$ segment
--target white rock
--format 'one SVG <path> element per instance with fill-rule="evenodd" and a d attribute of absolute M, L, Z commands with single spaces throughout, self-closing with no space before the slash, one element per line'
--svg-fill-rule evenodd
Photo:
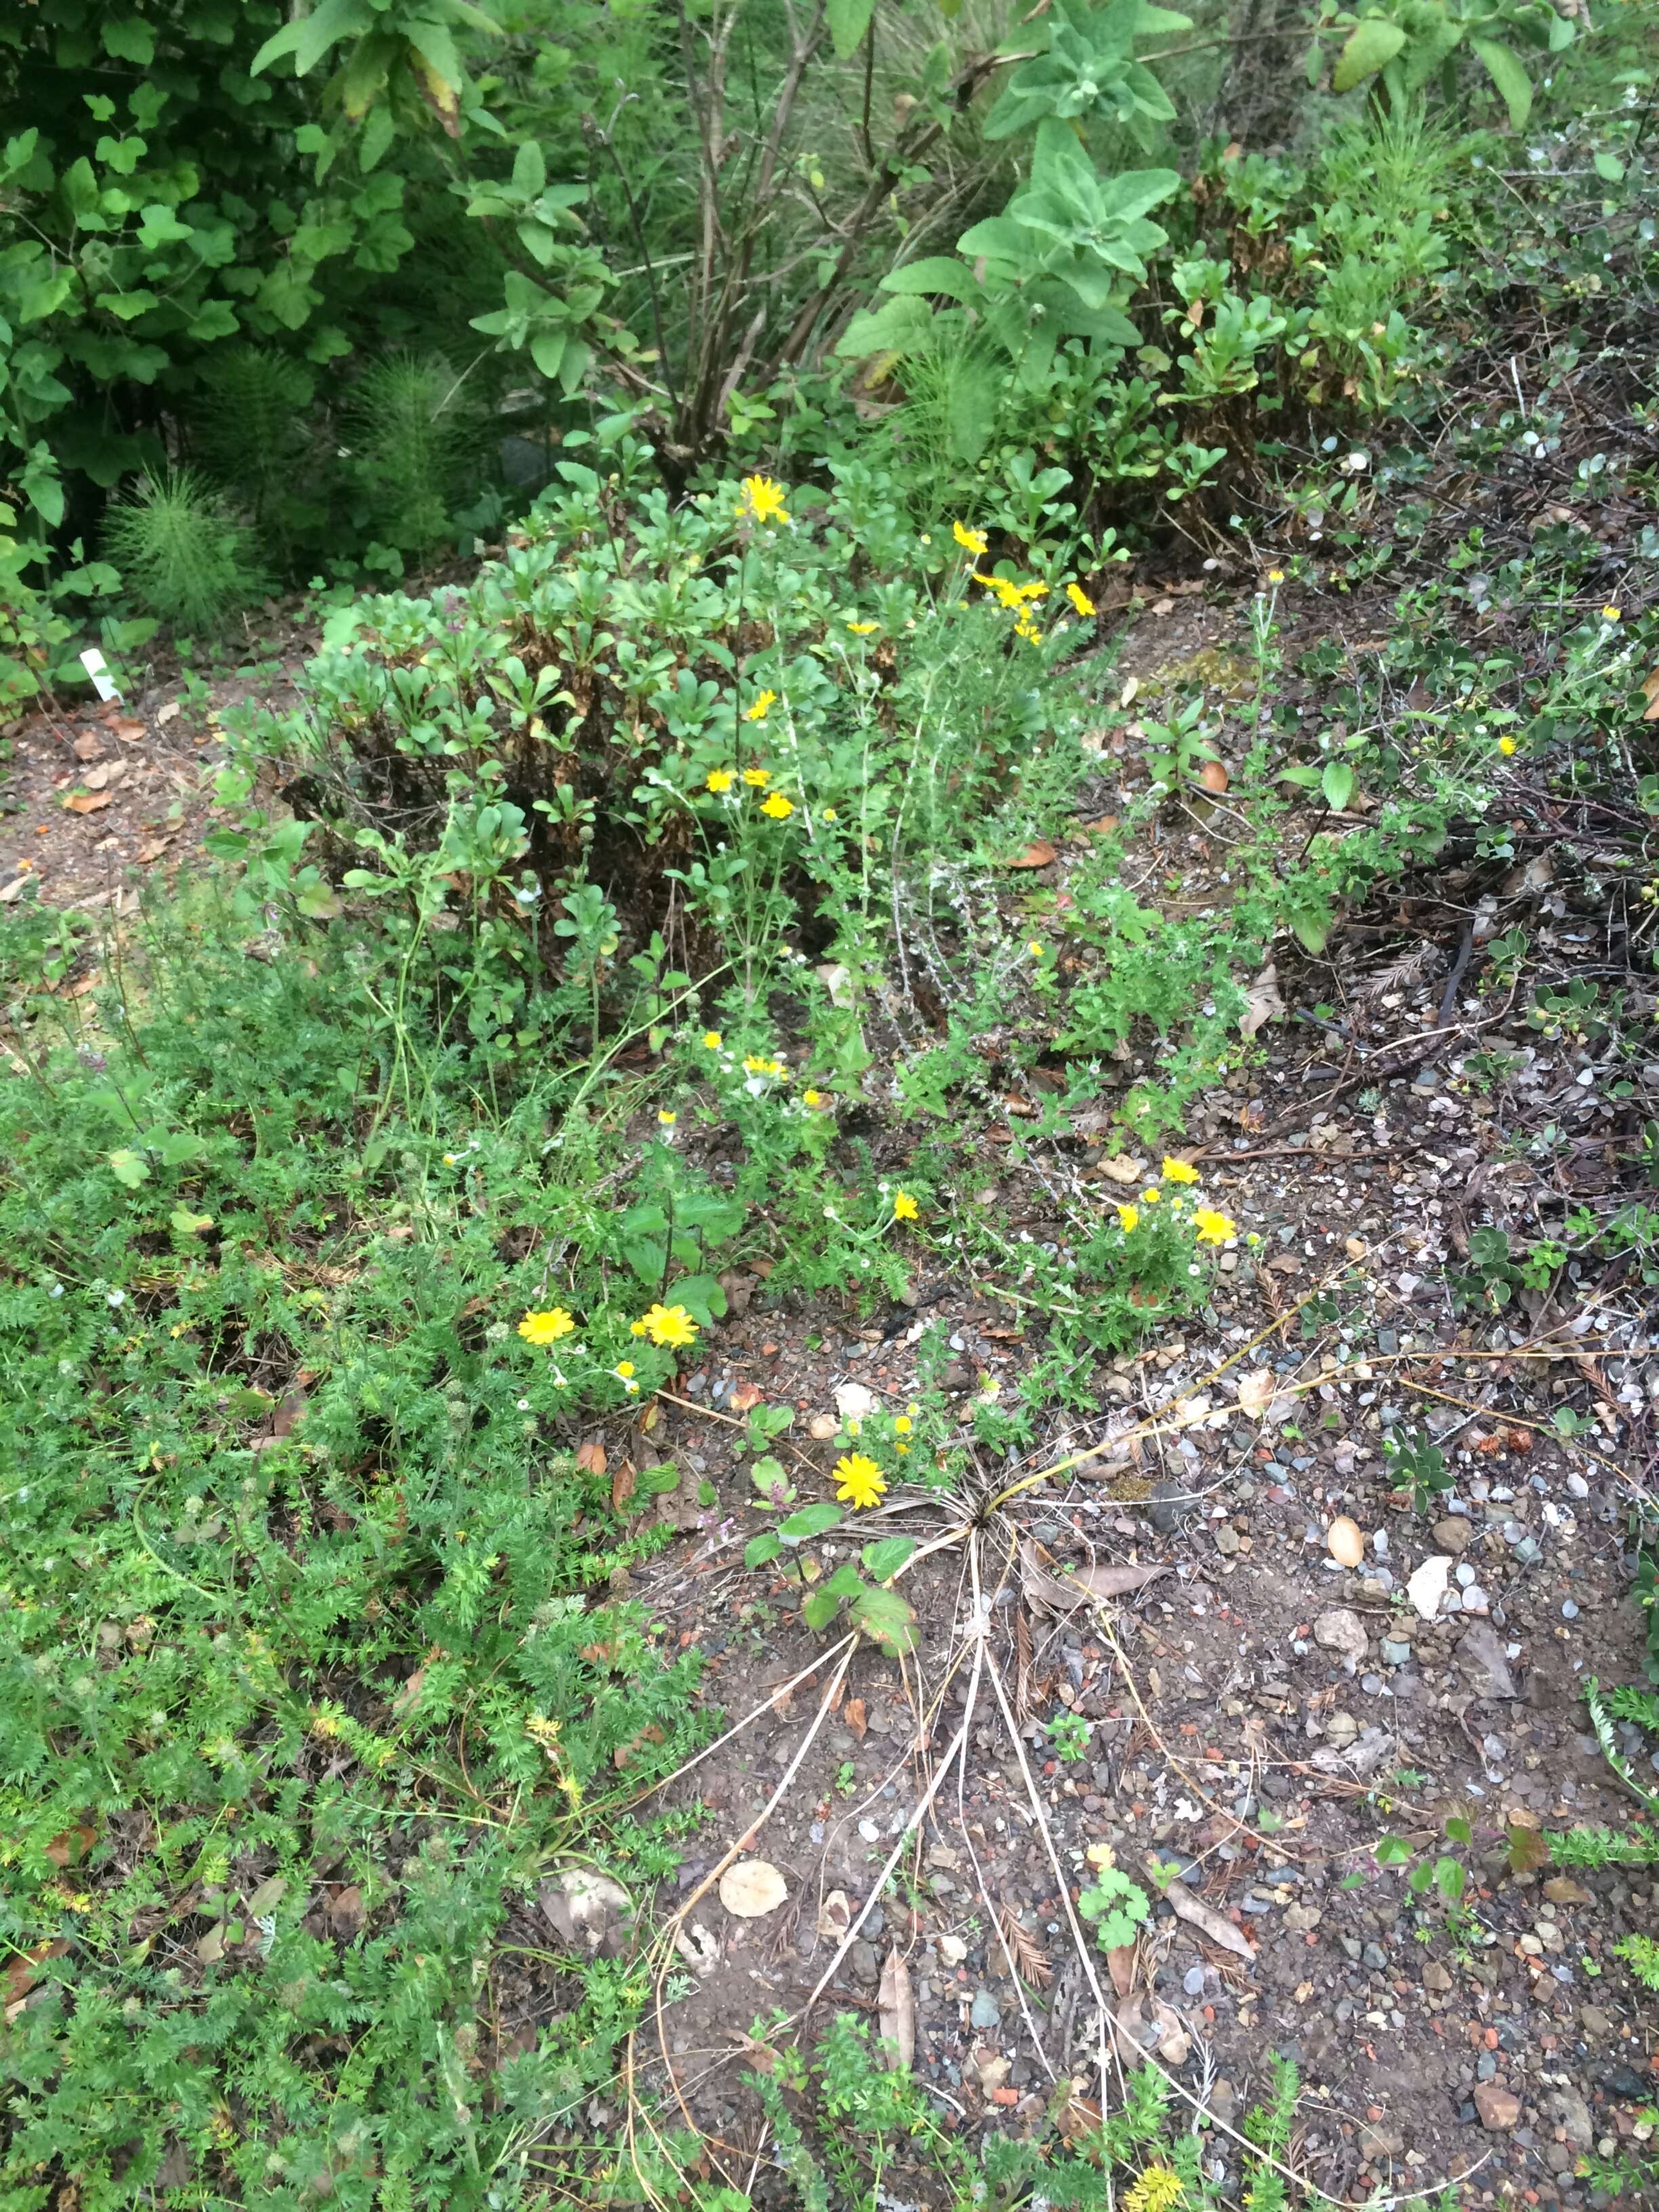
<path fill-rule="evenodd" d="M 1369 1641 L 1364 1624 L 1358 1614 L 1347 1608 L 1333 1608 L 1320 1614 L 1315 1621 L 1313 1632 L 1316 1641 L 1326 1649 L 1334 1650 L 1345 1657 L 1355 1660 L 1363 1659 L 1368 1651 Z"/>
<path fill-rule="evenodd" d="M 737 1863 L 722 1875 L 719 1886 L 719 1896 L 726 1911 L 737 1917 L 757 1917 L 770 1913 L 784 1902 L 787 1894 L 786 1881 L 777 1868 L 766 1861 L 756 1859 Z"/>
<path fill-rule="evenodd" d="M 1425 1560 L 1413 1574 L 1407 1583 L 1407 1595 L 1423 1620 L 1432 1621 L 1438 1616 L 1454 1563 L 1449 1555 L 1434 1555 Z"/>
<path fill-rule="evenodd" d="M 968 1954 L 968 1946 L 961 1937 L 945 1933 L 936 1939 L 936 1948 L 940 1960 L 947 1966 L 954 1967 L 964 1962 Z"/>
<path fill-rule="evenodd" d="M 843 1422 L 866 1419 L 877 1412 L 878 1402 L 874 1395 L 864 1386 L 853 1382 L 838 1386 L 834 1394 L 837 1411 Z"/>

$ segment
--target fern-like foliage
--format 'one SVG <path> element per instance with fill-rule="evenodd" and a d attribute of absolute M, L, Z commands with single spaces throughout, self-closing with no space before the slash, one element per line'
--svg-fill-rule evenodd
<path fill-rule="evenodd" d="M 452 514 L 470 463 L 477 450 L 480 427 L 467 404 L 462 374 L 441 357 L 399 352 L 372 364 L 357 381 L 343 409 L 344 446 L 362 530 L 403 553 L 417 556 L 431 553 L 453 532 Z"/>
<path fill-rule="evenodd" d="M 1638 1825 L 1622 1832 L 1603 1827 L 1578 1827 L 1550 1835 L 1551 1856 L 1555 1865 L 1595 1869 L 1612 1865 L 1659 1865 L 1659 1835 Z"/>
<path fill-rule="evenodd" d="M 112 503 L 104 520 L 105 550 L 128 587 L 151 613 L 182 629 L 210 631 L 222 626 L 234 612 L 261 598 L 269 587 L 253 537 L 225 501 L 198 473 L 187 469 L 143 477 L 130 497 Z"/>

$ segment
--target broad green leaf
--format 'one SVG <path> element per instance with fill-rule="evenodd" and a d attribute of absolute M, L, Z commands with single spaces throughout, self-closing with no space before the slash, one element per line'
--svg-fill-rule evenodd
<path fill-rule="evenodd" d="M 886 1588 L 863 1589 L 850 1607 L 858 1626 L 895 1656 L 909 1651 L 915 1644 L 915 1615 L 913 1608 L 896 1592 Z"/>
<path fill-rule="evenodd" d="M 1338 59 L 1333 76 L 1333 89 L 1339 94 L 1345 93 L 1382 70 L 1401 52 L 1407 42 L 1407 33 L 1398 25 L 1375 16 L 1360 21 L 1350 35 Z"/>
<path fill-rule="evenodd" d="M 1330 761 L 1324 766 L 1321 779 L 1321 787 L 1328 806 L 1334 811 L 1341 812 L 1346 806 L 1354 789 L 1356 774 L 1351 764 L 1344 761 Z"/>
<path fill-rule="evenodd" d="M 1623 180 L 1626 167 L 1615 155 L 1605 151 L 1596 153 L 1593 158 L 1594 166 L 1598 175 L 1606 182 L 1615 184 Z"/>
<path fill-rule="evenodd" d="M 971 272 L 963 261 L 945 256 L 930 256 L 894 270 L 881 280 L 879 289 L 889 293 L 905 295 L 945 295 L 964 303 L 973 298 L 978 289 Z"/>
<path fill-rule="evenodd" d="M 907 1537 L 894 1537 L 877 1540 L 864 1547 L 861 1556 L 866 1571 L 878 1583 L 888 1581 L 905 1565 L 917 1548 L 915 1540 Z"/>
<path fill-rule="evenodd" d="M 131 62 L 141 67 L 147 67 L 154 61 L 155 43 L 154 27 L 138 18 L 130 16 L 104 22 L 100 27 L 100 35 L 106 52 L 114 58 Z"/>
<path fill-rule="evenodd" d="M 513 179 L 514 186 L 528 198 L 537 198 L 546 187 L 545 161 L 541 147 L 536 140 L 527 140 L 519 147 L 514 161 Z"/>
<path fill-rule="evenodd" d="M 1408 1863 L 1413 1855 L 1412 1847 L 1404 1838 L 1394 1835 L 1385 1835 L 1379 1838 L 1374 1848 L 1374 1856 L 1380 1866 L 1395 1866 Z"/>
<path fill-rule="evenodd" d="M 827 1590 L 813 1592 L 805 1599 L 801 1608 L 803 1620 L 809 1628 L 820 1632 L 830 1625 L 838 1610 L 840 1600 Z"/>
<path fill-rule="evenodd" d="M 204 1214 L 197 1214 L 182 1206 L 173 1210 L 169 1216 L 170 1225 L 181 1236 L 198 1236 L 213 1226 L 213 1217 Z"/>
<path fill-rule="evenodd" d="M 150 1171 L 148 1164 L 140 1154 L 130 1149 L 120 1149 L 108 1154 L 109 1164 L 118 1181 L 129 1188 L 135 1188 L 149 1179 Z"/>
<path fill-rule="evenodd" d="M 1524 128 L 1529 116 L 1533 95 L 1532 83 L 1524 65 L 1510 47 L 1498 40 L 1472 36 L 1469 44 L 1486 67 L 1507 109 L 1511 127 L 1518 131 Z"/>
<path fill-rule="evenodd" d="M 843 1516 L 841 1506 L 824 1501 L 805 1508 L 791 1516 L 781 1524 L 779 1533 L 787 1542 L 798 1544 L 823 1534 L 839 1525 Z"/>
<path fill-rule="evenodd" d="M 636 1490 L 647 1495 L 665 1495 L 672 1492 L 678 1486 L 679 1477 L 678 1470 L 672 1463 L 659 1463 L 641 1471 L 637 1480 Z"/>
<path fill-rule="evenodd" d="M 744 1556 L 745 1567 L 752 1570 L 770 1562 L 778 1556 L 782 1547 L 781 1540 L 775 1531 L 768 1530 L 750 1540 L 745 1547 Z"/>
<path fill-rule="evenodd" d="M 873 14 L 874 0 L 828 0 L 826 14 L 833 46 L 837 58 L 846 60 L 856 51 L 868 30 Z"/>

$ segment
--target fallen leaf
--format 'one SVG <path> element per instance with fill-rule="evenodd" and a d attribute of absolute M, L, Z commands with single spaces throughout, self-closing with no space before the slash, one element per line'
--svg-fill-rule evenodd
<path fill-rule="evenodd" d="M 1120 1998 L 1127 1998 L 1133 1986 L 1137 1945 L 1131 1943 L 1108 1949 L 1105 1954 L 1113 1986 Z"/>
<path fill-rule="evenodd" d="M 866 1705 L 862 1698 L 854 1698 L 847 1699 L 842 1710 L 842 1719 L 860 1741 L 864 1739 L 867 1728 Z"/>
<path fill-rule="evenodd" d="M 360 1885 L 351 1884 L 339 1890 L 329 1902 L 327 1914 L 334 1933 L 343 1939 L 349 1940 L 360 1931 L 365 1917 L 364 1900 Z"/>
<path fill-rule="evenodd" d="M 1277 1391 L 1278 1379 L 1272 1370 L 1263 1369 L 1247 1372 L 1239 1378 L 1237 1388 L 1239 1408 L 1244 1413 L 1260 1417 L 1272 1401 Z"/>
<path fill-rule="evenodd" d="M 567 1866 L 538 1887 L 538 1898 L 543 1914 L 561 1940 L 573 1948 L 579 1942 L 592 1956 L 617 1957 L 626 1947 L 625 1925 L 632 1920 L 633 1905 L 628 1892 L 616 1881 L 588 1866 Z"/>
<path fill-rule="evenodd" d="M 140 865 L 149 865 L 156 860 L 167 850 L 172 841 L 171 836 L 157 837 L 147 837 L 142 840 L 137 850 L 136 860 Z"/>
<path fill-rule="evenodd" d="M 1037 869 L 1049 866 L 1056 859 L 1056 848 L 1046 841 L 1039 840 L 1030 844 L 1021 853 L 1005 860 L 1003 865 L 1012 869 Z"/>
<path fill-rule="evenodd" d="M 1254 1036 L 1265 1023 L 1283 1014 L 1285 1010 L 1279 987 L 1275 964 L 1270 960 L 1248 988 L 1246 1010 L 1239 1024 L 1241 1036 L 1248 1039 Z"/>
<path fill-rule="evenodd" d="M 106 792 L 78 792 L 66 794 L 61 803 L 64 809 L 83 816 L 111 805 L 111 794 Z"/>
<path fill-rule="evenodd" d="M 96 1830 L 82 1824 L 64 1832 L 46 1845 L 45 1856 L 51 1863 L 60 1869 L 76 1863 L 82 1858 L 96 1839 Z"/>
<path fill-rule="evenodd" d="M 1122 1153 L 1099 1162 L 1100 1171 L 1110 1179 L 1122 1184 L 1136 1183 L 1141 1181 L 1146 1170 L 1146 1160 Z"/>
<path fill-rule="evenodd" d="M 20 874 L 0 889 L 0 903 L 9 903 L 16 901 L 32 879 L 30 874 Z"/>
<path fill-rule="evenodd" d="M 38 1970 L 42 1964 L 65 1954 L 70 1948 L 67 1941 L 59 1939 L 30 1951 L 20 1954 L 9 1960 L 0 1980 L 0 2001 L 8 2008 L 21 2000 L 39 1978 Z"/>
<path fill-rule="evenodd" d="M 752 1382 L 745 1382 L 737 1385 L 729 1395 L 727 1403 L 734 1413 L 744 1413 L 762 1403 L 763 1395 L 759 1388 Z"/>
<path fill-rule="evenodd" d="M 612 1476 L 611 1494 L 613 1510 L 622 1512 L 634 1495 L 637 1480 L 636 1472 L 631 1462 L 621 1461 Z"/>
<path fill-rule="evenodd" d="M 273 1875 L 262 1881 L 246 1899 L 246 1907 L 249 1917 L 257 1919 L 270 1916 L 286 1893 L 288 1886 L 286 1878 L 279 1875 Z"/>
<path fill-rule="evenodd" d="M 883 2042 L 894 2047 L 887 2056 L 890 2070 L 909 2068 L 914 2060 L 915 2045 L 915 2004 L 911 1979 L 905 1960 L 896 1948 L 890 1949 L 882 1968 L 878 1993 L 879 2033 Z"/>
<path fill-rule="evenodd" d="M 104 748 L 94 732 L 87 731 L 75 739 L 72 749 L 76 758 L 87 763 L 103 757 Z"/>
<path fill-rule="evenodd" d="M 137 743 L 148 736 L 147 726 L 141 720 L 129 717 L 113 719 L 106 725 L 117 738 L 126 743 Z"/>
<path fill-rule="evenodd" d="M 586 1442 L 579 1448 L 575 1456 L 578 1467 L 598 1476 L 603 1476 L 607 1470 L 608 1456 L 604 1443 L 597 1439 Z"/>
<path fill-rule="evenodd" d="M 180 702 L 176 699 L 165 702 L 158 710 L 155 718 L 158 726 L 166 725 L 177 717 L 180 710 Z"/>
<path fill-rule="evenodd" d="M 198 1960 L 205 1964 L 217 1963 L 222 1959 L 226 1936 L 226 1923 L 217 1922 L 198 1940 L 194 1948 Z"/>
<path fill-rule="evenodd" d="M 1112 835 L 1119 826 L 1119 817 L 1110 814 L 1105 814 L 1083 823 L 1084 830 L 1091 834 L 1103 836 Z"/>
<path fill-rule="evenodd" d="M 1243 1933 L 1222 1915 L 1192 1893 L 1182 1881 L 1177 1879 L 1170 1882 L 1163 1893 L 1177 1917 L 1188 1922 L 1218 1945 L 1253 1963 L 1255 1954 Z"/>
<path fill-rule="evenodd" d="M 1170 1570 L 1166 1564 L 1149 1565 L 1086 1565 L 1062 1578 L 1048 1571 L 1038 1562 L 1034 1547 L 1028 1543 L 1022 1551 L 1022 1588 L 1027 1601 L 1056 1613 L 1068 1613 L 1092 1600 L 1102 1601 L 1128 1595 Z"/>
<path fill-rule="evenodd" d="M 1656 668 L 1642 684 L 1641 691 L 1648 704 L 1643 717 L 1644 721 L 1659 721 L 1659 668 Z"/>
<path fill-rule="evenodd" d="M 734 1917 L 752 1918 L 769 1914 L 785 1901 L 787 1893 L 786 1880 L 775 1866 L 762 1859 L 744 1860 L 726 1870 L 718 1887 L 721 1903 Z"/>
<path fill-rule="evenodd" d="M 851 1923 L 852 1910 L 849 1898 L 843 1890 L 833 1890 L 823 1898 L 818 1909 L 817 1931 L 820 1936 L 837 1944 L 844 1938 Z"/>

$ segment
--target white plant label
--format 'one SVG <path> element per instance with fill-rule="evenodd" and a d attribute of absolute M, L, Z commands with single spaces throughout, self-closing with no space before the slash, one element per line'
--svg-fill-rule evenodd
<path fill-rule="evenodd" d="M 101 701 L 107 702 L 118 699 L 121 696 L 108 671 L 107 665 L 100 652 L 95 648 L 89 648 L 80 655 L 81 660 Z"/>

